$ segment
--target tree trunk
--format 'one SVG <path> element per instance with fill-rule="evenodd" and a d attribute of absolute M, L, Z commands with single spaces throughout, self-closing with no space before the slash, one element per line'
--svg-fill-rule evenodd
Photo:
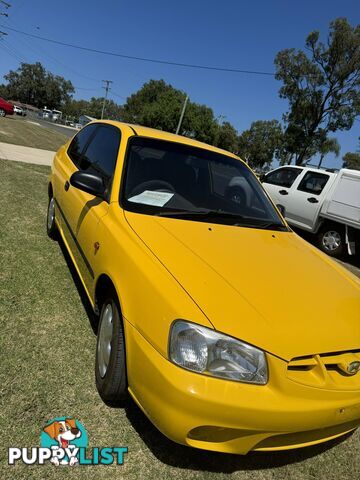
<path fill-rule="evenodd" d="M 323 154 L 321 154 L 320 159 L 318 164 L 318 168 L 322 167 L 321 166 L 325 155 Z"/>

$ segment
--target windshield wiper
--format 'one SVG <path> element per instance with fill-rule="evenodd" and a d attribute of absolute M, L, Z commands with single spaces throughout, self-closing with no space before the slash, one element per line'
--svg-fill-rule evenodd
<path fill-rule="evenodd" d="M 213 218 L 211 217 L 220 218 L 227 218 L 238 219 L 243 220 L 241 219 L 247 218 L 237 214 L 229 212 L 225 212 L 220 210 L 213 210 L 207 209 L 205 210 L 166 210 L 155 213 L 155 216 L 183 217 L 188 217 L 197 216 L 206 217 Z"/>
<path fill-rule="evenodd" d="M 282 231 L 289 231 L 288 227 L 286 225 L 276 222 L 268 222 L 266 223 L 260 223 L 255 226 L 258 228 L 264 229 L 268 229 L 270 230 L 272 229 Z"/>
<path fill-rule="evenodd" d="M 193 218 L 199 217 L 211 219 L 212 218 L 222 218 L 234 220 L 233 226 L 244 226 L 252 228 L 267 229 L 274 229 L 282 231 L 288 231 L 287 227 L 281 223 L 270 221 L 267 222 L 261 219 L 244 216 L 235 213 L 218 210 L 203 209 L 205 210 L 164 210 L 154 214 L 155 216 L 168 217 L 172 217 Z"/>

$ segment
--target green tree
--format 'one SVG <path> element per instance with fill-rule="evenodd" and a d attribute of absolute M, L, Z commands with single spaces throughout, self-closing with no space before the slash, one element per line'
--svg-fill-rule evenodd
<path fill-rule="evenodd" d="M 269 121 L 257 121 L 252 123 L 249 129 L 244 131 L 239 138 L 239 153 L 241 157 L 249 163 L 252 168 L 256 167 L 261 168 L 271 163 L 274 158 L 279 158 L 283 142 L 283 133 L 280 123 L 276 120 L 271 120 Z"/>
<path fill-rule="evenodd" d="M 7 81 L 7 85 L 3 86 L 8 98 L 30 104 L 40 108 L 47 107 L 53 109 L 60 109 L 69 101 L 74 90 L 72 83 L 60 76 L 56 76 L 49 72 L 47 72 L 41 63 L 38 62 L 34 64 L 21 63 L 20 67 L 15 71 L 11 70 L 8 74 L 4 75 L 4 79 Z"/>
<path fill-rule="evenodd" d="M 327 154 L 332 153 L 334 153 L 336 157 L 338 157 L 340 153 L 340 145 L 337 139 L 335 138 L 326 138 L 319 147 L 320 159 L 318 164 L 318 168 L 320 168 L 322 164 L 323 160 Z"/>
<path fill-rule="evenodd" d="M 128 122 L 138 124 L 172 132 L 176 130 L 182 106 L 186 95 L 182 92 L 165 83 L 164 80 L 151 80 L 144 84 L 141 89 L 129 97 L 123 107 L 123 119 Z M 189 105 L 186 113 L 188 114 Z"/>
<path fill-rule="evenodd" d="M 128 122 L 147 126 L 174 133 L 176 130 L 187 93 L 177 89 L 161 80 L 150 80 L 137 92 L 129 97 L 123 107 L 122 114 L 123 120 Z M 234 151 L 237 150 L 236 143 L 236 139 L 237 135 L 236 131 L 228 121 L 220 125 L 214 116 L 213 110 L 205 105 L 198 104 L 194 102 L 188 101 L 181 128 L 179 133 L 186 136 L 214 145 Z"/>
<path fill-rule="evenodd" d="M 237 153 L 239 149 L 239 141 L 238 134 L 235 128 L 228 122 L 224 122 L 218 126 L 218 130 L 216 138 L 215 145 L 219 147 L 232 152 L 233 153 Z"/>
<path fill-rule="evenodd" d="M 8 89 L 6 85 L 2 84 L 0 84 L 0 97 L 5 99 L 6 100 L 10 98 L 9 95 Z"/>
<path fill-rule="evenodd" d="M 180 134 L 184 135 L 209 144 L 215 145 L 218 131 L 218 123 L 217 123 L 212 109 L 204 105 L 198 104 L 193 102 L 189 102 L 185 113 Z M 177 122 L 178 122 L 181 109 L 181 107 L 177 113 Z"/>
<path fill-rule="evenodd" d="M 82 115 L 88 115 L 92 117 L 100 119 L 101 117 L 102 108 L 104 97 L 93 97 L 89 100 L 72 100 L 68 101 L 63 110 L 64 115 L 75 119 Z M 123 108 L 111 99 L 107 99 L 105 104 L 104 117 L 106 119 L 118 120 L 122 120 L 122 114 Z"/>
<path fill-rule="evenodd" d="M 343 168 L 347 168 L 356 170 L 360 170 L 360 153 L 355 153 L 347 152 L 343 157 Z"/>
<path fill-rule="evenodd" d="M 288 49 L 280 51 L 275 58 L 276 76 L 283 84 L 279 91 L 280 97 L 289 100 L 289 111 L 285 114 L 284 119 L 287 124 L 285 140 L 289 153 L 295 156 L 295 164 L 302 164 L 323 145 L 329 133 L 339 130 L 349 130 L 352 126 L 355 118 L 360 112 L 360 26 L 352 27 L 345 18 L 339 18 L 330 23 L 330 30 L 326 44 L 321 42 L 319 32 L 315 31 L 309 34 L 306 40 L 306 53 L 300 50 Z"/>

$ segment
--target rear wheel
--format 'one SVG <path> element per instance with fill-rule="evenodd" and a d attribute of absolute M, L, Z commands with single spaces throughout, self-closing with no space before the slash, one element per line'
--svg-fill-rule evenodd
<path fill-rule="evenodd" d="M 49 199 L 47 214 L 47 233 L 50 238 L 55 239 L 56 239 L 57 235 L 57 228 L 55 220 L 55 200 L 53 196 L 52 195 Z"/>
<path fill-rule="evenodd" d="M 243 188 L 239 186 L 231 186 L 233 187 L 229 187 L 229 188 L 226 195 L 228 199 L 235 203 L 239 204 L 243 206 L 246 205 L 246 194 Z"/>
<path fill-rule="evenodd" d="M 6 114 L 5 110 L 0 108 L 0 117 L 5 117 L 6 115 Z"/>
<path fill-rule="evenodd" d="M 339 257 L 344 254 L 345 248 L 345 237 L 344 230 L 342 226 L 338 224 L 327 224 L 322 227 L 317 236 L 317 242 L 319 248 L 330 256 L 335 257 Z"/>
<path fill-rule="evenodd" d="M 100 396 L 105 403 L 110 406 L 123 406 L 127 399 L 127 381 L 126 368 L 125 339 L 122 319 L 119 305 L 115 292 L 103 302 L 101 310 L 98 331 L 96 351 L 95 370 L 96 386 Z"/>

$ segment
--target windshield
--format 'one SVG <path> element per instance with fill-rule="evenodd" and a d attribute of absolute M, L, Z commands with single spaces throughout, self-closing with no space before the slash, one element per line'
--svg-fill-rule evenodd
<path fill-rule="evenodd" d="M 287 229 L 250 169 L 237 159 L 204 149 L 167 141 L 141 137 L 130 138 L 126 160 L 124 182 L 122 189 L 122 204 L 125 210 L 151 215 L 166 216 L 188 220 L 205 221 L 257 228 L 271 228 L 282 230 Z"/>

